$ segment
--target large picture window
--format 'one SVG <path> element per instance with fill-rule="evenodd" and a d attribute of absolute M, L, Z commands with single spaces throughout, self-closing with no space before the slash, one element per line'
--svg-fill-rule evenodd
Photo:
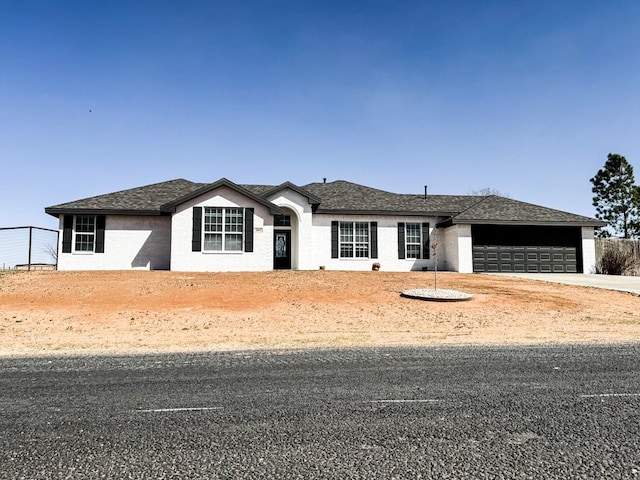
<path fill-rule="evenodd" d="M 95 247 L 96 227 L 96 217 L 92 215 L 75 215 L 74 236 L 74 250 L 77 252 L 94 252 Z"/>
<path fill-rule="evenodd" d="M 204 207 L 204 238 L 203 251 L 243 251 L 243 233 L 244 217 L 242 208 Z"/>
<path fill-rule="evenodd" d="M 339 222 L 340 258 L 369 258 L 370 237 L 369 222 Z"/>

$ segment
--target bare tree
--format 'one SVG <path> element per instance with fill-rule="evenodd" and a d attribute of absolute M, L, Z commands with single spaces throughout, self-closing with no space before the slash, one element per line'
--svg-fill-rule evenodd
<path fill-rule="evenodd" d="M 485 188 L 480 188 L 472 190 L 468 193 L 469 195 L 480 196 L 488 196 L 493 195 L 507 198 L 511 198 L 509 194 L 505 192 L 502 192 L 494 188 L 490 187 L 483 187 Z"/>
<path fill-rule="evenodd" d="M 53 262 L 56 266 L 58 262 L 58 250 L 57 245 L 53 244 L 48 244 L 43 247 L 45 253 L 49 255 L 53 261 Z"/>

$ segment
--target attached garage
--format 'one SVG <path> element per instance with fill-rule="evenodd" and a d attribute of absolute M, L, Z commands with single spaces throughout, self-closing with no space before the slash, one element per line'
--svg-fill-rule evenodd
<path fill-rule="evenodd" d="M 572 226 L 498 225 L 472 225 L 472 240 L 473 272 L 532 273 L 582 273 L 581 228 Z"/>

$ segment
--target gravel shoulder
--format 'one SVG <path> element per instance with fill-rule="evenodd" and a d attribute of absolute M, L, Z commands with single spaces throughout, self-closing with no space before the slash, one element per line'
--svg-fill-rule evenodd
<path fill-rule="evenodd" d="M 401 297 L 400 292 L 410 289 L 430 289 L 434 287 L 434 272 L 389 273 L 385 272 L 288 271 L 246 273 L 196 273 L 127 271 L 120 272 L 9 272 L 0 274 L 0 356 L 26 355 L 171 352 L 186 351 L 453 345 L 492 345 L 583 343 L 627 343 L 640 341 L 640 297 L 622 292 L 509 277 L 473 274 L 438 273 L 437 287 L 470 293 L 474 298 L 463 302 L 430 302 Z"/>

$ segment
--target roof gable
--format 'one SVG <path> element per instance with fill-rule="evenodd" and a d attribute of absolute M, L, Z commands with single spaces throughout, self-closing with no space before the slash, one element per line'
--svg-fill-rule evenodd
<path fill-rule="evenodd" d="M 272 214 L 277 214 L 282 213 L 279 207 L 267 200 L 263 197 L 254 193 L 248 189 L 236 184 L 225 178 L 224 178 L 212 183 L 203 185 L 203 186 L 179 198 L 173 200 L 161 206 L 161 212 L 172 213 L 176 211 L 176 207 L 195 198 L 206 194 L 221 187 L 226 187 L 263 205 L 268 208 Z"/>
<path fill-rule="evenodd" d="M 299 194 L 307 199 L 309 203 L 313 205 L 317 205 L 321 203 L 320 199 L 308 191 L 288 181 L 283 183 L 264 192 L 263 195 L 267 198 L 283 190 L 289 189 Z"/>

